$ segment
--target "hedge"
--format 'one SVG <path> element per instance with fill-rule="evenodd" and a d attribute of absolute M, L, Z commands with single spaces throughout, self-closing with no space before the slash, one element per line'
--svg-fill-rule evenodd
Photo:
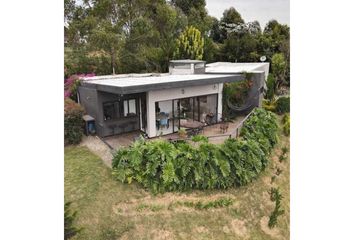
<path fill-rule="evenodd" d="M 76 144 L 80 143 L 81 140 L 83 135 L 83 129 L 84 123 L 82 117 L 84 113 L 84 110 L 80 105 L 76 103 L 72 100 L 68 98 L 65 99 L 64 112 L 64 137 L 65 145 L 70 144 Z"/>
<path fill-rule="evenodd" d="M 278 140 L 277 133 L 278 126 L 274 114 L 263 109 L 256 109 L 252 115 L 244 124 L 240 138 L 226 140 L 222 145 L 216 145 L 209 143 L 204 139 L 196 145 L 192 145 L 184 141 L 173 143 L 163 140 L 149 141 L 139 140 L 133 143 L 132 146 L 118 150 L 113 157 L 112 166 L 113 176 L 118 180 L 129 183 L 135 181 L 154 192 L 174 191 L 177 190 L 181 191 L 191 189 L 224 189 L 244 185 L 252 181 L 268 165 L 268 156 L 271 150 Z"/>
<path fill-rule="evenodd" d="M 275 109 L 278 114 L 287 113 L 291 112 L 290 111 L 290 97 L 279 97 L 276 102 L 276 109 Z"/>

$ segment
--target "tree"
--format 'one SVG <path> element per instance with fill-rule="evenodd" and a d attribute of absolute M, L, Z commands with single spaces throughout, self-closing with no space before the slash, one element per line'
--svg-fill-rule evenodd
<path fill-rule="evenodd" d="M 176 48 L 173 55 L 175 59 L 182 59 L 180 58 L 189 59 L 195 59 L 199 60 L 203 59 L 204 47 L 204 39 L 202 36 L 200 31 L 196 28 L 192 26 L 189 26 L 184 30 L 176 41 Z"/>
<path fill-rule="evenodd" d="M 208 14 L 206 8 L 206 1 L 204 0 L 172 0 L 171 3 L 177 8 L 181 9 L 184 15 L 187 16 L 188 21 L 188 25 L 192 25 L 199 29 L 203 35 L 205 34 L 209 31 L 212 24 L 212 17 L 208 16 Z"/>
<path fill-rule="evenodd" d="M 244 23 L 244 21 L 241 16 L 239 12 L 233 7 L 232 7 L 228 9 L 227 9 L 223 12 L 223 16 L 220 21 L 220 22 L 228 24 L 233 24 Z"/>
<path fill-rule="evenodd" d="M 224 42 L 221 52 L 222 60 L 234 62 L 234 61 L 243 62 L 255 62 L 259 61 L 260 54 L 257 51 L 258 37 L 261 33 L 259 22 L 255 21 L 255 22 L 244 23 L 232 24 L 228 24 L 225 28 L 221 28 L 226 31 L 227 37 Z"/>
<path fill-rule="evenodd" d="M 228 38 L 228 30 L 230 27 L 233 28 L 236 26 L 237 26 L 244 23 L 244 21 L 241 16 L 236 10 L 236 9 L 232 7 L 228 9 L 227 9 L 223 12 L 223 16 L 220 20 L 219 29 L 220 27 L 220 40 L 218 41 L 222 42 L 226 39 Z"/>
<path fill-rule="evenodd" d="M 278 53 L 274 54 L 271 60 L 273 75 L 274 73 L 276 88 L 275 86 L 276 91 L 279 90 L 280 86 L 285 83 L 285 76 L 287 65 L 286 61 L 283 54 L 281 53 Z"/>

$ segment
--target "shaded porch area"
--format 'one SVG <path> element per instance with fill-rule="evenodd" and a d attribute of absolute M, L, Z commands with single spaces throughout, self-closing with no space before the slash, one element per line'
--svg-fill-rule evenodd
<path fill-rule="evenodd" d="M 208 137 L 210 143 L 217 144 L 222 144 L 225 140 L 231 136 L 235 138 L 235 131 L 245 119 L 247 115 L 243 115 L 235 118 L 229 123 L 227 129 L 223 128 L 226 125 L 223 123 L 219 123 L 203 127 L 203 131 L 200 134 Z M 141 131 L 132 131 L 134 132 L 125 133 L 108 137 L 102 138 L 102 139 L 112 150 L 116 150 L 123 147 L 127 147 L 132 144 L 135 140 L 139 138 L 142 133 Z M 166 135 L 149 139 L 149 141 L 153 141 L 159 139 L 165 139 L 171 141 L 180 139 L 178 133 L 174 133 Z"/>

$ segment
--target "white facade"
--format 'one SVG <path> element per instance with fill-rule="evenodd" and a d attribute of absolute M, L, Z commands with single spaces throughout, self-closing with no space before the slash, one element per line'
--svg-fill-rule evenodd
<path fill-rule="evenodd" d="M 154 137 L 158 136 L 156 128 L 156 122 L 155 103 L 157 102 L 178 99 L 205 95 L 214 94 L 218 94 L 218 107 L 217 118 L 220 122 L 222 115 L 222 95 L 223 83 L 207 85 L 189 87 L 183 88 L 176 88 L 160 90 L 151 91 L 147 92 L 146 99 L 147 103 L 147 127 L 146 132 L 149 137 Z"/>

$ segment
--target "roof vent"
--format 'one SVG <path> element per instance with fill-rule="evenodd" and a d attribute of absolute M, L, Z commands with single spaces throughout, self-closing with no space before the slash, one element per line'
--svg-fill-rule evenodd
<path fill-rule="evenodd" d="M 197 60 L 183 59 L 185 60 L 171 60 L 169 66 L 169 73 L 173 75 L 196 74 L 204 74 L 205 72 L 205 66 L 206 62 L 205 61 Z"/>

